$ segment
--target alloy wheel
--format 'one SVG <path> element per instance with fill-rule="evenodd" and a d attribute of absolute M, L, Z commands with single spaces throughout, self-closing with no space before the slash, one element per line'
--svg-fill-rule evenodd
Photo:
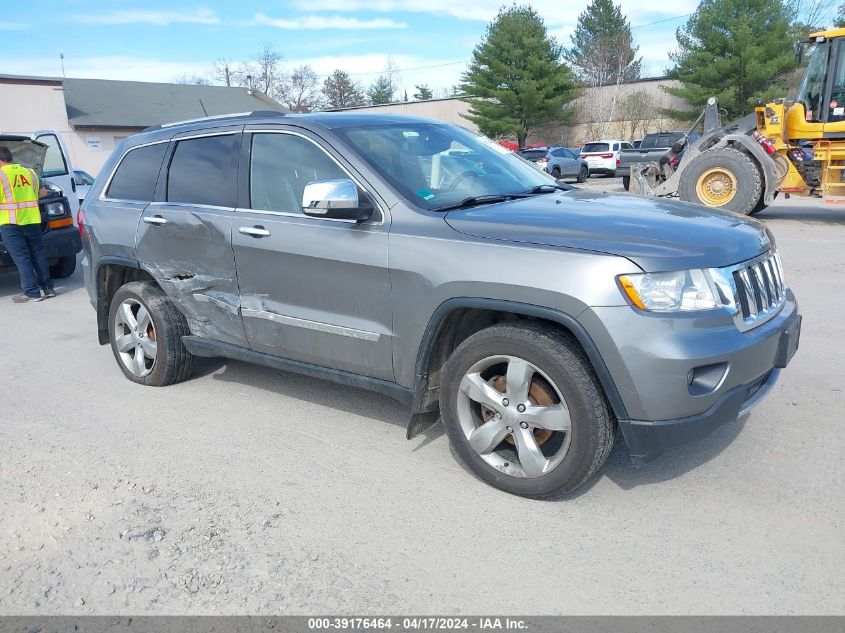
<path fill-rule="evenodd" d="M 475 363 L 464 375 L 459 388 L 457 408 L 458 420 L 470 447 L 491 466 L 510 476 L 525 478 L 537 478 L 549 473 L 563 462 L 571 444 L 571 421 L 569 409 L 560 391 L 543 371 L 531 363 L 518 357 L 501 355 L 488 357 Z"/>
<path fill-rule="evenodd" d="M 130 298 L 123 301 L 118 308 L 115 316 L 114 329 L 114 336 L 115 346 L 124 365 L 129 372 L 138 377 L 147 376 L 153 369 L 157 354 L 156 331 L 149 312 L 139 301 Z"/>

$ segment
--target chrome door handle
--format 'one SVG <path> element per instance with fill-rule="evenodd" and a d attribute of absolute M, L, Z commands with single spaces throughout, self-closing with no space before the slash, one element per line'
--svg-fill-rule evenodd
<path fill-rule="evenodd" d="M 143 221 L 148 224 L 157 225 L 163 225 L 169 222 L 167 219 L 159 215 L 154 216 L 147 216 L 143 218 Z"/>
<path fill-rule="evenodd" d="M 249 227 L 247 226 L 243 226 L 238 229 L 241 234 L 248 235 L 255 237 L 263 237 L 272 235 L 270 231 L 260 226 Z"/>

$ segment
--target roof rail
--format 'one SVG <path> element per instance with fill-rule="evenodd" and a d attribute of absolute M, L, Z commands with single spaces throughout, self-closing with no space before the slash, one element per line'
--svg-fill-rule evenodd
<path fill-rule="evenodd" d="M 283 112 L 271 110 L 254 111 L 216 115 L 196 118 L 171 122 L 150 126 L 141 131 L 144 132 L 162 129 L 193 123 L 231 118 L 254 117 L 279 116 L 285 116 Z"/>

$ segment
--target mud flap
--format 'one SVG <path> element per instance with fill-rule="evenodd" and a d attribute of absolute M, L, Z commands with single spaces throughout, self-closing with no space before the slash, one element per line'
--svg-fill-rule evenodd
<path fill-rule="evenodd" d="M 406 439 L 410 440 L 432 427 L 439 421 L 439 411 L 434 412 L 416 413 L 411 415 L 407 426 Z"/>

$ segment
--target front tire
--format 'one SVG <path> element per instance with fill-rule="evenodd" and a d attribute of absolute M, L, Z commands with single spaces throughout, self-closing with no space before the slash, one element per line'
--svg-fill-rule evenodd
<path fill-rule="evenodd" d="M 623 176 L 622 179 L 622 184 L 625 191 L 629 191 L 630 187 L 630 176 Z"/>
<path fill-rule="evenodd" d="M 49 267 L 50 274 L 53 279 L 61 279 L 69 277 L 75 272 L 77 264 L 77 259 L 75 253 L 74 255 L 64 256 L 59 259 L 56 264 Z"/>
<path fill-rule="evenodd" d="M 446 431 L 457 456 L 464 466 L 486 483 L 512 494 L 535 498 L 545 498 L 571 493 L 590 479 L 605 461 L 613 445 L 614 421 L 599 383 L 581 349 L 571 337 L 547 327 L 528 323 L 495 325 L 470 336 L 453 353 L 447 363 L 440 393 L 440 408 Z"/>
<path fill-rule="evenodd" d="M 710 207 L 723 209 L 746 215 L 750 214 L 761 199 L 762 191 L 762 179 L 760 171 L 755 162 L 745 153 L 733 148 L 723 148 L 703 152 L 692 160 L 681 175 L 678 191 L 681 200 L 698 203 Z"/>
<path fill-rule="evenodd" d="M 182 337 L 190 334 L 186 319 L 160 288 L 151 282 L 130 282 L 118 289 L 111 302 L 108 319 L 110 344 L 117 363 L 127 378 L 136 383 L 151 386 L 164 386 L 183 381 L 189 377 L 193 358 L 182 342 Z"/>

